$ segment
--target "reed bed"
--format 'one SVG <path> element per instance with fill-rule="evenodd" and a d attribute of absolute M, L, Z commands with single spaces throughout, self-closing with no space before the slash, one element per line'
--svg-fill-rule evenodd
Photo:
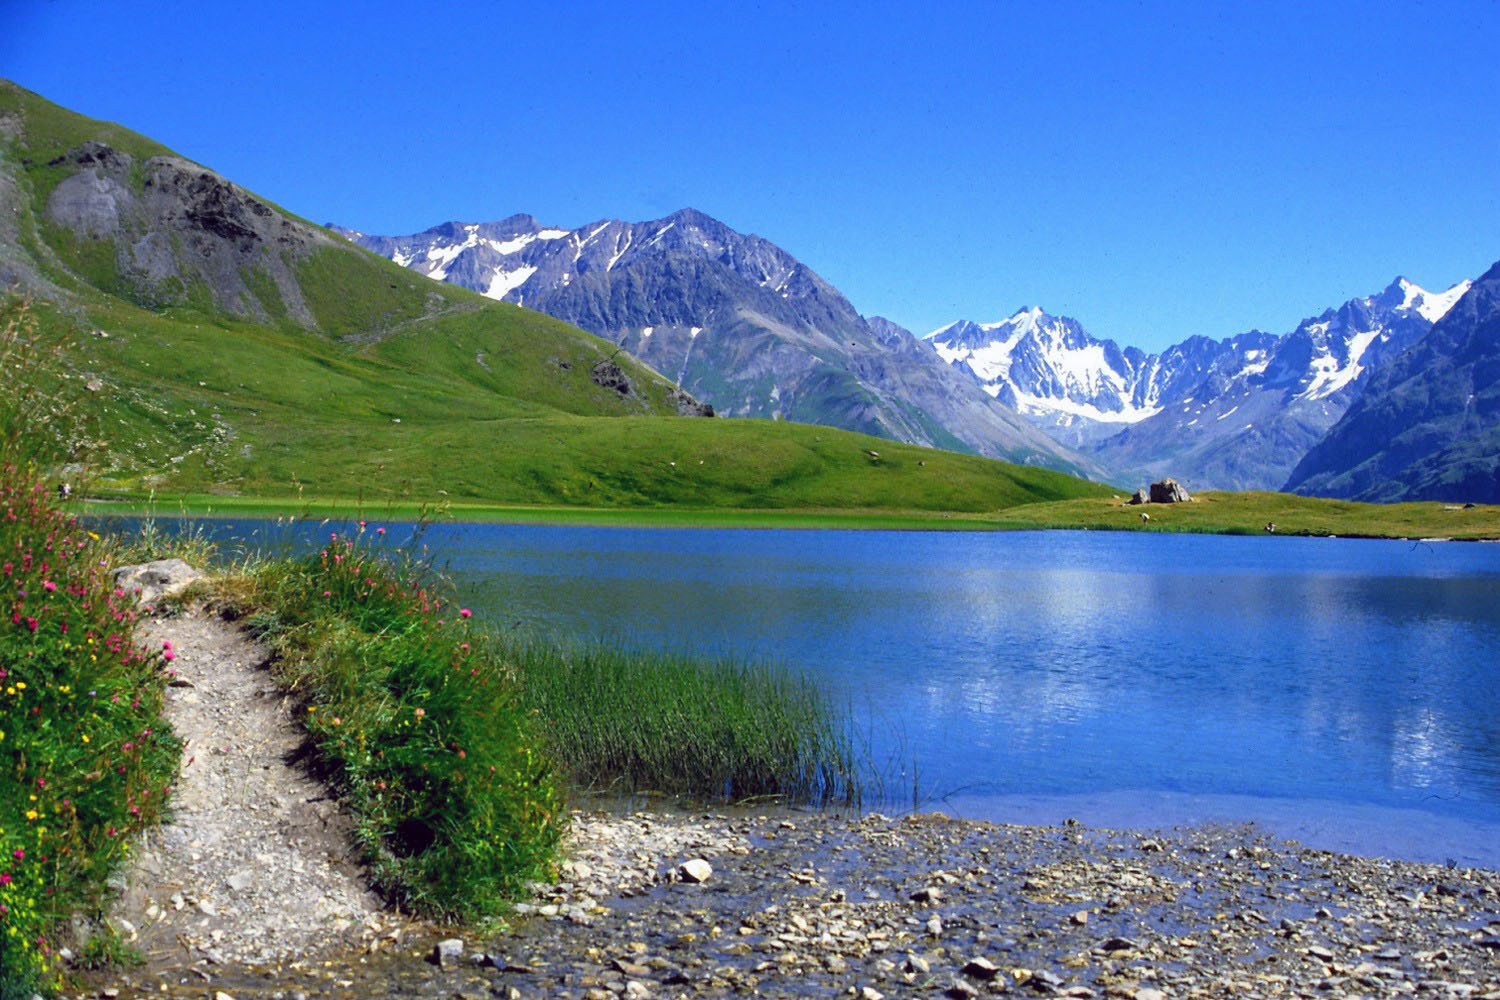
<path fill-rule="evenodd" d="M 522 702 L 541 719 L 548 748 L 577 784 L 585 787 L 659 792 L 718 802 L 770 797 L 822 804 L 857 804 L 860 795 L 855 757 L 845 718 L 811 680 L 791 669 L 680 654 L 638 651 L 613 643 L 574 644 L 536 637 L 504 637 L 491 640 L 500 657 L 515 666 Z"/>

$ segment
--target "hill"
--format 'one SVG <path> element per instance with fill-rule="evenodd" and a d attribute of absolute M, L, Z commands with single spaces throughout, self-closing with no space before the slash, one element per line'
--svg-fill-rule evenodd
<path fill-rule="evenodd" d="M 298 488 L 325 495 L 422 496 L 445 490 L 450 497 L 505 502 L 607 505 L 662 504 L 985 510 L 1040 496 L 1092 495 L 1102 488 L 1058 474 L 921 449 L 839 431 L 771 422 L 688 419 L 703 410 L 666 379 L 613 345 L 555 319 L 415 275 L 278 208 L 275 204 L 125 128 L 80 117 L 10 83 L 0 83 L 0 283 L 31 296 L 40 337 L 67 348 L 70 383 L 90 421 L 91 457 L 104 489 L 279 494 Z"/>

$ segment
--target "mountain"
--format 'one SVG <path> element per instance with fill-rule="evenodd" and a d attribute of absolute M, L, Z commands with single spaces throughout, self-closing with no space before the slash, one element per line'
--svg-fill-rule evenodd
<path fill-rule="evenodd" d="M 397 500 L 616 506 L 825 507 L 989 511 L 1028 501 L 1105 494 L 1105 489 L 1055 472 L 903 445 L 838 430 L 764 421 L 682 418 L 701 409 L 676 386 L 611 343 L 554 318 L 417 276 L 279 208 L 274 203 L 124 127 L 79 116 L 13 84 L 0 80 L 0 291 L 29 301 L 0 296 L 0 323 L 57 363 L 5 372 L 8 399 L 36 384 L 78 415 L 64 442 L 90 463 L 50 471 L 70 479 L 88 472 L 92 491 L 237 494 L 272 497 L 354 499 L 372 515 Z"/>
<path fill-rule="evenodd" d="M 1468 288 L 1468 281 L 1435 295 L 1399 277 L 1382 292 L 1329 309 L 1280 337 L 1255 330 L 1217 341 L 1195 336 L 1156 355 L 1091 337 L 1076 321 L 1031 308 L 995 324 L 954 323 L 927 335 L 942 356 L 972 372 L 996 398 L 1011 403 L 1039 427 L 1092 455 L 1118 482 L 1143 482 L 1171 475 L 1195 489 L 1276 489 L 1304 454 L 1337 421 L 1372 372 L 1418 341 Z"/>
<path fill-rule="evenodd" d="M 1499 262 L 1473 284 L 1414 347 L 1378 370 L 1340 419 L 1291 471 L 1284 488 L 1300 494 L 1370 501 L 1435 500 L 1500 503 L 1500 339 L 1500 266 Z"/>
<path fill-rule="evenodd" d="M 742 234 L 701 212 L 686 209 L 650 222 L 599 221 L 573 230 L 544 227 L 528 214 L 491 223 L 447 223 L 407 237 L 376 236 L 330 226 L 362 246 L 429 277 L 547 313 L 617 343 L 723 415 L 822 424 L 909 442 L 1075 471 L 1099 472 L 1087 459 L 1060 445 L 983 391 L 973 378 L 945 364 L 932 347 L 890 321 L 863 318 L 845 297 L 802 263 L 762 237 Z"/>
<path fill-rule="evenodd" d="M 996 323 L 955 322 L 925 336 L 947 362 L 969 369 L 991 395 L 1016 409 L 1058 439 L 1086 450 L 1129 425 L 1153 416 L 1202 380 L 1226 354 L 1234 354 L 1238 345 L 1195 337 L 1157 356 L 1133 347 L 1121 349 L 1114 341 L 1093 339 L 1075 319 L 1052 316 L 1033 306 Z"/>

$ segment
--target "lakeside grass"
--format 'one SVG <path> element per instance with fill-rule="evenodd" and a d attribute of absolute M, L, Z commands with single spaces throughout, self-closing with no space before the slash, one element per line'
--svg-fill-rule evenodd
<path fill-rule="evenodd" d="M 380 552 L 362 533 L 350 537 L 333 533 L 322 549 L 304 557 L 264 560 L 237 577 L 220 581 L 221 600 L 272 648 L 274 679 L 298 700 L 298 713 L 319 763 L 355 819 L 355 838 L 376 889 L 391 902 L 422 915 L 467 922 L 499 914 L 531 881 L 547 874 L 566 821 L 553 762 L 543 751 L 535 717 L 519 702 L 514 668 L 490 652 L 486 639 L 469 625 L 470 614 L 433 588 L 421 566 Z"/>
<path fill-rule="evenodd" d="M 551 505 L 495 505 L 444 500 L 436 505 L 412 502 L 378 503 L 349 498 L 183 496 L 169 501 L 159 497 L 125 496 L 74 506 L 90 514 L 195 518 L 215 517 L 253 519 L 295 518 L 357 521 L 377 516 L 393 523 L 432 520 L 463 523 L 729 529 L 965 531 L 1094 530 L 1243 535 L 1265 535 L 1268 521 L 1277 524 L 1276 536 L 1333 536 L 1355 538 L 1450 538 L 1458 540 L 1500 539 L 1500 506 L 1436 503 L 1368 504 L 1265 492 L 1204 492 L 1189 504 L 1128 506 L 1121 495 L 1021 504 L 990 512 L 809 509 L 708 509 L 669 507 L 570 507 Z"/>
<path fill-rule="evenodd" d="M 1193 503 L 1126 505 L 1123 498 L 1090 498 L 1019 506 L 997 515 L 995 527 L 1003 529 L 1122 530 L 1167 533 L 1195 533 L 1268 536 L 1265 525 L 1275 522 L 1275 536 L 1302 536 L 1368 538 L 1438 538 L 1460 540 L 1500 539 L 1500 505 L 1464 506 L 1434 502 L 1374 504 L 1314 498 L 1271 492 L 1206 492 L 1195 495 Z M 1141 513 L 1149 514 L 1150 521 L 1141 521 Z"/>

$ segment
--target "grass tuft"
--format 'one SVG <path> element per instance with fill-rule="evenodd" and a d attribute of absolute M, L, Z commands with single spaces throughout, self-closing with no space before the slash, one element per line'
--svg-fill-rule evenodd
<path fill-rule="evenodd" d="M 769 796 L 820 803 L 857 804 L 859 792 L 851 740 L 822 693 L 809 679 L 791 671 L 725 660 L 707 661 L 680 655 L 641 652 L 604 644 L 569 646 L 550 641 L 509 637 L 492 641 L 502 658 L 517 665 L 524 703 L 544 720 L 547 745 L 580 785 L 656 791 L 701 799 L 732 800 Z"/>

